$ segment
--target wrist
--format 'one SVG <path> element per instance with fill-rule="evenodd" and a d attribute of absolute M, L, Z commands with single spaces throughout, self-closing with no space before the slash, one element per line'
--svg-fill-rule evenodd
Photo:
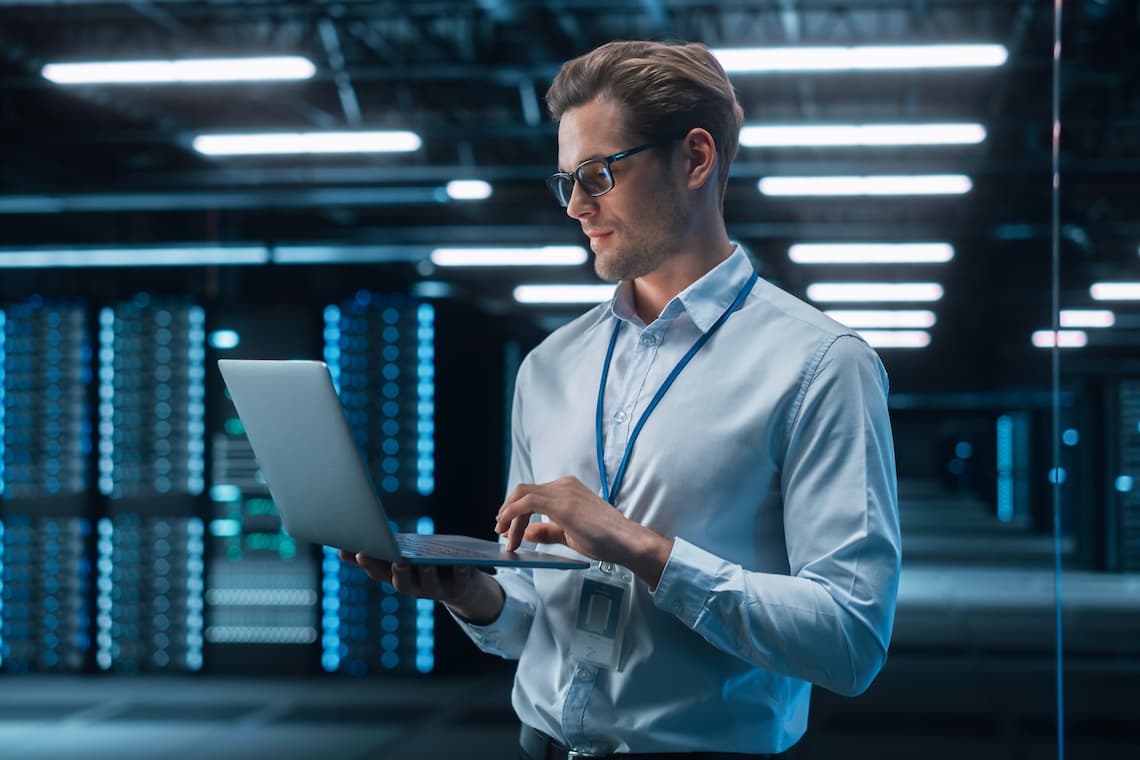
<path fill-rule="evenodd" d="M 467 623 L 480 626 L 488 625 L 498 618 L 505 604 L 505 595 L 501 586 L 488 575 L 478 570 L 474 570 L 472 579 L 461 596 L 445 603 L 448 608 Z"/>
<path fill-rule="evenodd" d="M 673 547 L 674 539 L 665 537 L 646 527 L 638 525 L 640 529 L 637 534 L 631 550 L 631 560 L 624 564 L 647 584 L 651 591 L 656 589 L 667 563 Z"/>

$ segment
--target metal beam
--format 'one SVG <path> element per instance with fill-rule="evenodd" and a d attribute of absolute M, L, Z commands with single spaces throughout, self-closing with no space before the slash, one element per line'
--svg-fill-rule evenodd
<path fill-rule="evenodd" d="M 346 124 L 352 127 L 361 127 L 362 117 L 358 100 L 345 64 L 345 60 L 335 23 L 327 16 L 318 20 L 317 25 L 320 38 L 325 51 L 329 66 L 333 75 Z"/>

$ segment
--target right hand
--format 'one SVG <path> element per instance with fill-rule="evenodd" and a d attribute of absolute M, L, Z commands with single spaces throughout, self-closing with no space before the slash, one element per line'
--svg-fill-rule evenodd
<path fill-rule="evenodd" d="M 407 562 L 393 563 L 360 553 L 354 554 L 340 549 L 339 556 L 342 560 L 359 566 L 373 581 L 390 583 L 397 592 L 418 598 L 431 599 L 445 604 L 467 620 L 483 624 L 497 617 L 504 601 L 502 588 L 487 575 L 470 566 L 454 565 L 413 565 Z"/>

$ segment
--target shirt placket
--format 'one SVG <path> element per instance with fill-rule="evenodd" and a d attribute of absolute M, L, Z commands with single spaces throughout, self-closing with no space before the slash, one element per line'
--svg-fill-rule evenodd
<path fill-rule="evenodd" d="M 607 398 L 615 398 L 614 405 L 609 408 L 604 427 L 603 449 L 606 466 L 606 475 L 612 485 L 636 421 L 633 416 L 661 341 L 660 328 L 646 328 L 631 344 L 619 345 L 617 350 L 630 352 L 628 362 L 614 361 L 609 374 L 606 391 Z M 588 701 L 600 675 L 599 669 L 591 665 L 576 663 L 571 676 L 571 683 L 563 706 L 562 725 L 567 740 L 573 748 L 579 751 L 590 751 L 593 747 L 585 725 Z M 628 368 L 623 371 L 615 372 L 618 366 Z"/>
<path fill-rule="evenodd" d="M 629 353 L 629 362 L 622 362 L 621 366 L 628 368 L 623 372 L 615 373 L 611 371 L 608 381 L 614 392 L 614 405 L 610 408 L 605 427 L 604 450 L 606 472 L 611 488 L 637 421 L 634 417 L 651 367 L 654 361 L 660 341 L 660 330 L 656 325 L 642 331 L 632 343 L 620 347 Z M 630 477 L 627 471 L 625 478 Z"/>

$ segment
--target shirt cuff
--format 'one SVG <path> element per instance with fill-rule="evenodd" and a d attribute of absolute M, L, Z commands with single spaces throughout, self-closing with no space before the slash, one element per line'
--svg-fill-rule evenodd
<path fill-rule="evenodd" d="M 670 612 L 691 628 L 695 628 L 699 617 L 705 609 L 707 600 L 717 583 L 717 572 L 724 563 L 720 558 L 678 537 L 674 539 L 673 547 L 658 584 L 651 596 L 657 608 Z"/>
<path fill-rule="evenodd" d="M 485 625 L 479 625 L 466 621 L 449 608 L 447 610 L 478 648 L 485 652 L 511 658 L 520 631 L 527 630 L 534 612 L 528 604 L 511 595 L 507 578 L 492 577 L 504 590 L 504 605 L 497 618 Z"/>

